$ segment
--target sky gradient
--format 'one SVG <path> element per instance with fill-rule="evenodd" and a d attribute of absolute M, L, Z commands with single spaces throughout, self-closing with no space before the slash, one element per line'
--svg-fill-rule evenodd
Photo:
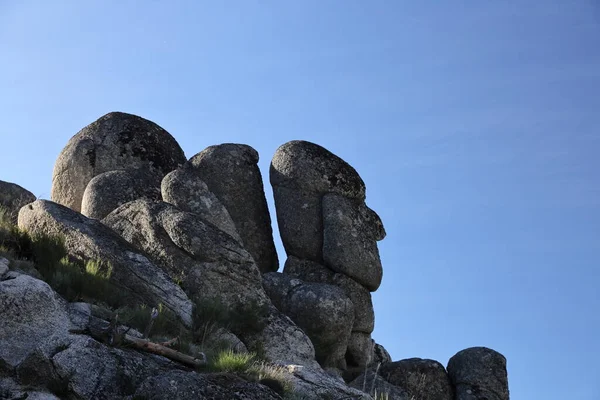
<path fill-rule="evenodd" d="M 189 158 L 209 145 L 231 142 L 249 144 L 258 150 L 272 219 L 276 219 L 268 177 L 268 164 L 278 145 L 298 138 L 321 144 L 354 166 L 367 185 L 367 204 L 380 214 L 388 234 L 379 247 L 384 269 L 383 285 L 374 295 L 376 322 L 374 338 L 388 349 L 394 360 L 413 357 L 434 358 L 444 364 L 460 349 L 487 345 L 507 356 L 511 400 L 600 400 L 600 158 L 600 3 L 592 0 L 502 1 L 253 1 L 221 2 L 185 1 L 0 1 L 0 179 L 18 183 L 42 198 L 49 199 L 53 163 L 71 135 L 109 111 L 134 113 L 158 123 L 176 138 Z M 280 262 L 286 259 L 274 224 Z"/>

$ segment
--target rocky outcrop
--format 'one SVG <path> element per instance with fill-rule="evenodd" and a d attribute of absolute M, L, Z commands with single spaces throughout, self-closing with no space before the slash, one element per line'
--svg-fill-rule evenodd
<path fill-rule="evenodd" d="M 264 192 L 262 177 L 257 164 L 259 159 L 258 152 L 249 146 L 238 144 L 223 144 L 215 146 L 211 146 L 192 157 L 189 162 L 201 180 L 206 183 L 210 191 L 214 193 L 228 211 L 247 250 L 255 260 L 261 272 L 277 271 L 278 267 L 278 260 L 273 240 L 271 222 Z"/>
<path fill-rule="evenodd" d="M 148 169 L 130 169 L 128 170 L 116 170 L 103 173 L 96 176 L 89 182 L 84 192 L 81 205 L 81 213 L 89 218 L 102 219 L 112 211 L 123 204 L 141 198 L 147 198 L 153 200 L 161 200 L 160 187 L 161 175 Z"/>
<path fill-rule="evenodd" d="M 142 168 L 163 176 L 182 165 L 186 160 L 183 151 L 171 135 L 155 123 L 134 115 L 117 112 L 113 112 L 105 115 L 84 128 L 71 138 L 60 154 L 55 164 L 52 181 L 51 200 L 80 212 L 84 192 L 90 180 L 101 173 L 119 169 Z"/>
<path fill-rule="evenodd" d="M 288 319 L 281 315 L 272 306 L 262 287 L 261 275 L 252 257 L 236 240 L 213 225 L 204 221 L 196 214 L 182 211 L 170 204 L 141 199 L 121 206 L 106 217 L 103 222 L 137 248 L 147 253 L 157 264 L 162 266 L 173 278 L 179 279 L 184 289 L 193 299 L 210 302 L 218 299 L 221 304 L 229 309 L 242 310 L 249 305 L 265 309 L 268 315 L 257 317 L 264 318 L 260 332 L 236 332 L 250 349 L 259 347 L 272 361 L 300 362 L 310 364 L 314 363 L 314 349 L 305 334 Z"/>
<path fill-rule="evenodd" d="M 310 282 L 332 284 L 341 288 L 353 303 L 355 315 L 352 335 L 348 338 L 346 358 L 353 367 L 367 366 L 373 358 L 370 334 L 374 328 L 374 315 L 370 292 L 375 291 L 381 283 L 383 272 L 376 242 L 386 237 L 383 225 L 377 214 L 365 205 L 365 185 L 356 171 L 342 159 L 318 145 L 303 141 L 292 141 L 281 146 L 274 155 L 270 170 L 270 181 L 273 187 L 278 223 L 282 240 L 288 256 L 284 270 L 285 274 Z"/>
<path fill-rule="evenodd" d="M 345 355 L 353 324 L 354 311 L 352 302 L 339 287 L 320 283 L 305 283 L 297 279 L 292 279 L 283 274 L 274 272 L 263 275 L 263 284 L 275 306 L 287 315 L 308 334 L 315 347 L 316 358 L 322 366 L 342 369 L 346 368 Z"/>
<path fill-rule="evenodd" d="M 262 304 L 268 302 L 261 285 L 260 273 L 251 255 L 232 237 L 203 220 L 196 214 L 182 211 L 170 204 L 163 202 L 154 202 L 144 198 L 128 203 L 116 209 L 103 220 L 104 224 L 111 228 L 136 248 L 146 253 L 174 279 L 180 281 L 183 288 L 190 297 L 205 300 L 218 299 L 227 307 L 235 307 L 252 301 Z"/>
<path fill-rule="evenodd" d="M 384 274 L 377 245 L 386 235 L 381 218 L 365 204 L 366 186 L 354 168 L 321 146 L 305 141 L 289 141 L 277 150 L 269 168 L 281 237 L 288 256 L 283 273 L 272 272 L 279 268 L 256 150 L 246 145 L 226 144 L 209 147 L 187 161 L 174 139 L 158 125 L 130 114 L 110 113 L 86 127 L 71 139 L 56 161 L 51 198 L 67 206 L 40 200 L 16 185 L 0 182 L 0 205 L 14 215 L 19 208 L 18 225 L 30 235 L 4 228 L 1 246 L 21 246 L 28 260 L 15 259 L 10 250 L 0 262 L 0 398 L 58 398 L 107 399 L 112 398 L 279 399 L 285 383 L 294 386 L 294 396 L 305 398 L 424 400 L 509 400 L 505 357 L 484 347 L 465 349 L 450 359 L 447 372 L 439 362 L 415 358 L 393 362 L 388 352 L 371 338 L 375 321 L 371 292 L 379 288 Z M 130 311 L 148 327 L 149 310 L 118 310 L 116 304 L 164 306 L 178 317 L 183 326 L 168 317 L 155 324 L 181 340 L 164 340 L 192 357 L 167 351 L 158 344 L 139 340 L 145 335 L 123 324 L 122 318 Z M 225 345 L 237 352 L 256 352 L 265 364 L 237 375 L 200 373 L 185 366 L 198 364 Z M 96 296 L 82 287 L 97 266 L 104 272 L 110 267 L 110 281 L 121 290 Z M 61 235 L 69 255 L 66 261 L 57 262 L 64 254 L 62 248 L 38 250 L 46 243 L 39 235 Z M 255 368 L 277 368 L 277 378 L 257 381 Z M 56 270 L 51 279 L 40 255 L 47 251 Z M 43 277 L 66 298 L 87 301 L 70 304 L 39 278 Z M 87 266 L 86 272 L 77 271 L 78 261 L 101 261 Z M 226 328 L 218 318 L 225 313 L 228 317 Z M 70 291 L 66 281 L 82 286 Z"/>
<path fill-rule="evenodd" d="M 122 289 L 132 303 L 140 302 L 154 306 L 161 303 L 179 317 L 184 324 L 190 327 L 191 321 L 192 303 L 180 287 L 175 284 L 161 269 L 154 264 L 142 253 L 101 222 L 84 216 L 59 204 L 44 200 L 39 200 L 21 209 L 18 222 L 20 228 L 35 234 L 60 235 L 64 236 L 66 248 L 71 256 L 83 260 L 101 260 L 110 264 L 112 268 L 110 279 L 114 284 Z"/>
<path fill-rule="evenodd" d="M 0 181 L 0 208 L 3 208 L 7 214 L 6 216 L 11 223 L 16 224 L 17 222 L 18 213 L 21 207 L 36 200 L 36 197 L 31 192 L 16 184 L 3 181 Z"/>
<path fill-rule="evenodd" d="M 200 216 L 203 220 L 211 223 L 224 232 L 228 234 L 241 244 L 244 244 L 238 233 L 237 229 L 227 210 L 216 196 L 200 178 L 188 164 L 185 168 L 180 168 L 166 175 L 162 181 L 161 187 L 162 199 L 166 202 L 174 205 L 181 210 L 194 213 Z"/>
<path fill-rule="evenodd" d="M 456 389 L 456 400 L 509 400 L 509 394 L 506 364 L 506 358 L 501 354 L 491 349 L 484 347 L 472 347 L 459 352 L 450 359 L 448 365 L 448 373 L 452 382 Z"/>

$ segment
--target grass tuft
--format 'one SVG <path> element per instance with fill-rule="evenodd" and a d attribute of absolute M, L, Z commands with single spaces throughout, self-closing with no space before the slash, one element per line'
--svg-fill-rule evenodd
<path fill-rule="evenodd" d="M 229 349 L 219 352 L 210 362 L 210 370 L 217 372 L 239 373 L 246 374 L 250 373 L 254 363 L 256 355 L 252 353 L 236 353 Z"/>

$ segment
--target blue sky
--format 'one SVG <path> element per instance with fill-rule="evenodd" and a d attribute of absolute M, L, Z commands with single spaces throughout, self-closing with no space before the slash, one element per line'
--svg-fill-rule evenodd
<path fill-rule="evenodd" d="M 367 185 L 367 203 L 381 215 L 389 236 L 379 245 L 384 268 L 384 283 L 374 295 L 377 322 L 374 337 L 388 349 L 395 360 L 412 357 L 433 358 L 445 364 L 456 351 L 472 346 L 489 346 L 507 356 L 511 400 L 600 400 L 600 159 L 600 2 L 590 1 L 259 1 L 213 2 L 189 1 L 0 1 L 0 179 L 19 183 L 44 199 L 49 197 L 53 164 L 64 144 L 81 128 L 111 110 L 142 115 L 167 129 L 179 142 L 189 158 L 209 145 L 227 142 L 248 143 L 259 151 L 267 196 L 274 217 L 267 167 L 276 148 L 289 140 L 304 139 L 323 145 L 357 168 Z M 286 260 L 278 234 L 275 235 L 281 261 Z"/>

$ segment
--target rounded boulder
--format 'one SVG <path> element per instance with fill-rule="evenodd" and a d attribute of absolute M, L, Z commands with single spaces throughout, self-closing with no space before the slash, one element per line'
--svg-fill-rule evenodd
<path fill-rule="evenodd" d="M 76 211 L 80 211 L 84 192 L 90 180 L 101 173 L 119 169 L 144 168 L 163 176 L 182 165 L 186 160 L 183 150 L 172 136 L 165 130 L 153 122 L 134 115 L 118 112 L 111 112 L 85 127 L 70 139 L 55 163 L 52 180 L 51 199 Z"/>

